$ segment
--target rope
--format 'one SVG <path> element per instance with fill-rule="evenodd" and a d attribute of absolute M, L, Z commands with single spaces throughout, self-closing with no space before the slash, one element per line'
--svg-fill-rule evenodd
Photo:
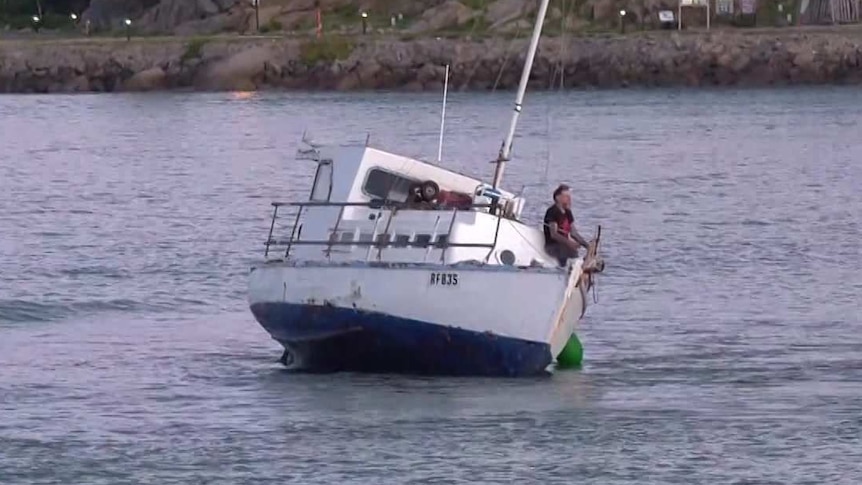
<path fill-rule="evenodd" d="M 549 81 L 549 91 L 554 91 L 558 73 L 560 82 L 557 91 L 562 91 L 564 84 L 564 78 L 565 72 L 563 63 L 566 41 L 566 25 L 568 16 L 571 10 L 572 0 L 560 0 L 561 14 L 561 28 L 559 57 L 553 68 Z M 555 107 L 555 103 L 549 98 L 546 113 L 546 140 L 550 140 L 551 126 L 551 115 Z M 552 152 L 549 141 L 546 145 L 546 158 L 542 182 L 545 186 L 549 178 L 549 168 L 552 156 Z"/>

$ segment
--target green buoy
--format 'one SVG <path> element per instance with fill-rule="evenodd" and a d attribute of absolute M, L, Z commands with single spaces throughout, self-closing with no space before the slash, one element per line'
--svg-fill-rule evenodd
<path fill-rule="evenodd" d="M 580 368 L 582 364 L 584 351 L 581 343 L 577 335 L 574 332 L 570 337 L 564 348 L 557 357 L 557 368 Z"/>

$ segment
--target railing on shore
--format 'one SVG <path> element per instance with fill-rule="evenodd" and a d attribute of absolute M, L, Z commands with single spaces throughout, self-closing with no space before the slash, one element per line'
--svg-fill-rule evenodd
<path fill-rule="evenodd" d="M 273 212 L 269 234 L 265 243 L 265 257 L 269 257 L 272 246 L 285 246 L 284 259 L 288 259 L 294 246 L 320 246 L 326 248 L 324 252 L 329 261 L 334 247 L 364 247 L 368 249 L 364 260 L 370 260 L 375 249 L 377 250 L 377 261 L 381 260 L 383 248 L 401 249 L 410 248 L 426 250 L 422 262 L 427 261 L 431 251 L 435 249 L 440 250 L 440 261 L 443 262 L 448 248 L 488 248 L 488 253 L 483 260 L 487 262 L 497 244 L 501 222 L 503 218 L 501 211 L 494 211 L 498 204 L 472 204 L 468 207 L 452 208 L 416 208 L 408 204 L 389 201 L 355 202 L 310 202 L 272 202 Z M 493 241 L 472 243 L 454 243 L 449 240 L 449 236 L 455 224 L 458 213 L 483 208 L 489 209 L 497 218 Z M 433 231 L 420 238 L 415 231 L 411 231 L 407 240 L 395 240 L 392 225 L 397 213 L 406 210 L 413 212 L 433 212 L 450 214 L 447 231 L 443 234 L 438 233 L 441 217 L 436 219 Z M 328 232 L 330 237 L 325 240 L 301 240 L 302 218 L 304 209 L 321 207 L 340 208 L 334 226 Z M 366 208 L 378 211 L 369 240 L 362 240 L 358 227 L 354 230 L 351 240 L 339 240 L 339 229 L 344 219 L 344 211 L 349 208 Z M 290 228 L 290 237 L 286 240 L 273 239 L 280 207 L 291 207 L 296 208 L 293 224 Z M 380 220 L 388 212 L 385 228 L 379 233 Z"/>

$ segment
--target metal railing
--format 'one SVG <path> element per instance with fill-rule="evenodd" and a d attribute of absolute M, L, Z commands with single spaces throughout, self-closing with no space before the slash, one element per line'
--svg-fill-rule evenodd
<path fill-rule="evenodd" d="M 485 263 L 489 260 L 498 241 L 500 226 L 503 218 L 502 211 L 494 211 L 498 204 L 472 204 L 468 207 L 446 209 L 448 208 L 418 209 L 408 204 L 389 201 L 355 202 L 272 202 L 273 212 L 269 233 L 265 245 L 265 257 L 268 257 L 272 246 L 286 246 L 283 259 L 288 259 L 294 246 L 318 246 L 325 247 L 325 256 L 330 259 L 334 247 L 344 246 L 349 247 L 367 247 L 366 261 L 371 259 L 372 253 L 376 248 L 378 261 L 382 260 L 382 251 L 386 248 L 402 249 L 407 248 L 425 248 L 426 252 L 423 260 L 427 260 L 431 250 L 437 249 L 441 250 L 440 261 L 444 261 L 447 248 L 485 248 L 489 250 L 484 259 Z M 414 230 L 408 241 L 400 242 L 392 241 L 392 225 L 397 213 L 403 210 L 426 212 L 451 213 L 444 242 L 439 239 L 441 235 L 437 233 L 441 217 L 437 217 L 434 228 L 428 241 L 419 243 Z M 452 243 L 449 238 L 459 212 L 487 208 L 490 214 L 497 218 L 493 241 L 489 243 Z M 340 226 L 344 218 L 344 211 L 349 208 L 368 208 L 378 211 L 372 231 L 370 240 L 352 240 L 348 241 L 338 240 Z M 326 240 L 302 240 L 302 215 L 306 208 L 328 207 L 340 209 L 333 228 L 329 232 L 330 237 Z M 292 207 L 297 208 L 289 239 L 284 241 L 273 238 L 280 207 Z M 384 231 L 378 234 L 378 226 L 384 211 L 389 213 Z"/>

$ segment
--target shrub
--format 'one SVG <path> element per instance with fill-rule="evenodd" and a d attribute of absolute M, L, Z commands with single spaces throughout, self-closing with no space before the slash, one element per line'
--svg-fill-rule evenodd
<path fill-rule="evenodd" d="M 200 58 L 202 55 L 202 50 L 204 45 L 208 42 L 208 38 L 199 37 L 191 39 L 187 45 L 186 50 L 181 57 L 181 62 L 186 62 L 191 60 Z"/>
<path fill-rule="evenodd" d="M 347 39 L 336 37 L 332 38 L 326 38 L 305 43 L 301 47 L 301 60 L 306 64 L 313 65 L 321 61 L 329 62 L 346 59 L 350 55 L 353 50 L 353 46 Z"/>

